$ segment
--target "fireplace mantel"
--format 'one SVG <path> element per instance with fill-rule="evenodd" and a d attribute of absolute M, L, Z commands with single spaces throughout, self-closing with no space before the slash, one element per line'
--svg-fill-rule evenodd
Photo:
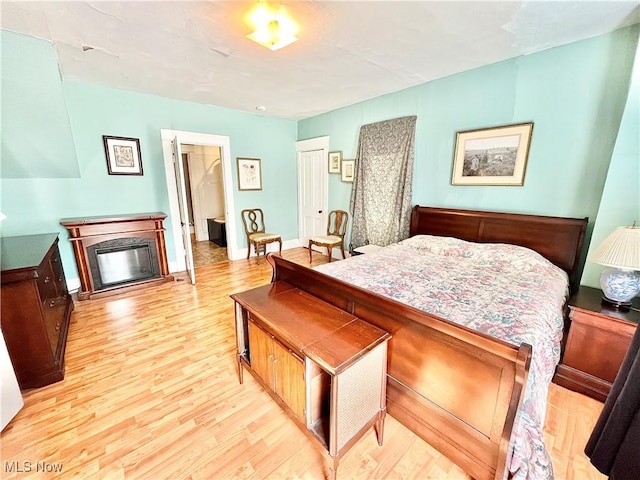
<path fill-rule="evenodd" d="M 60 223 L 69 231 L 69 239 L 72 243 L 81 285 L 78 295 L 78 300 L 84 300 L 109 295 L 173 280 L 173 276 L 169 275 L 164 232 L 163 221 L 167 215 L 161 212 L 83 217 L 62 219 Z M 117 241 L 125 246 L 128 238 L 134 244 L 146 243 L 152 253 L 150 257 L 154 263 L 152 278 L 127 280 L 111 285 L 104 285 L 95 277 L 98 270 L 96 250 L 100 245 L 110 245 Z M 126 251 L 126 247 L 121 247 L 117 251 Z"/>

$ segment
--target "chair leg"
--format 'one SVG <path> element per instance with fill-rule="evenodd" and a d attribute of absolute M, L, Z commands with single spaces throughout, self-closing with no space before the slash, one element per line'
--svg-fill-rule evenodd
<path fill-rule="evenodd" d="M 309 252 L 309 262 L 312 263 L 312 242 L 313 241 L 309 240 L 308 248 Z"/>
<path fill-rule="evenodd" d="M 280 239 L 278 240 L 279 244 L 279 255 L 283 254 L 282 253 L 282 240 Z"/>
<path fill-rule="evenodd" d="M 342 243 L 340 246 L 342 255 L 344 260 L 345 259 L 346 259 L 344 248 L 344 246 Z"/>
<path fill-rule="evenodd" d="M 251 246 L 252 244 L 249 240 L 247 243 L 247 260 L 249 260 L 251 251 Z"/>
<path fill-rule="evenodd" d="M 329 260 L 329 264 L 332 260 L 332 248 L 330 245 L 329 247 L 327 247 Z"/>
<path fill-rule="evenodd" d="M 263 245 L 255 244 L 255 247 L 257 259 L 257 264 L 260 264 L 260 250 L 262 246 Z"/>

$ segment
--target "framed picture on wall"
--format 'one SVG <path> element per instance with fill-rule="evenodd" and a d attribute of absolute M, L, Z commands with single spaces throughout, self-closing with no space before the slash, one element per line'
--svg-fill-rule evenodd
<path fill-rule="evenodd" d="M 334 152 L 329 152 L 328 157 L 329 169 L 329 173 L 340 173 L 341 171 L 342 151 L 336 151 Z"/>
<path fill-rule="evenodd" d="M 355 160 L 342 160 L 342 171 L 341 180 L 345 182 L 353 182 L 354 178 L 354 174 Z"/>
<path fill-rule="evenodd" d="M 237 162 L 238 186 L 239 190 L 262 190 L 261 161 L 259 158 L 237 158 Z"/>
<path fill-rule="evenodd" d="M 140 147 L 139 139 L 122 137 L 108 136 L 103 136 L 103 140 L 109 175 L 143 175 Z"/>
<path fill-rule="evenodd" d="M 452 185 L 495 185 L 518 186 L 523 185 L 533 127 L 533 122 L 527 123 L 457 132 L 453 164 Z"/>

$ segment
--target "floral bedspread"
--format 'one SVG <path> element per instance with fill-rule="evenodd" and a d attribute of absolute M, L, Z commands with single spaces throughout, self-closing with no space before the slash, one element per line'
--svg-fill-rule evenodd
<path fill-rule="evenodd" d="M 370 254 L 355 256 L 346 260 L 318 266 L 316 270 L 420 309 L 517 345 L 523 342 L 532 345 L 532 360 L 523 402 L 514 426 L 511 442 L 513 453 L 509 469 L 514 479 L 544 480 L 553 479 L 552 463 L 544 444 L 543 429 L 549 384 L 559 360 L 563 326 L 563 308 L 568 292 L 568 279 L 566 273 L 535 252 L 526 248 L 507 244 L 479 244 L 452 238 L 422 235 L 413 237 Z"/>

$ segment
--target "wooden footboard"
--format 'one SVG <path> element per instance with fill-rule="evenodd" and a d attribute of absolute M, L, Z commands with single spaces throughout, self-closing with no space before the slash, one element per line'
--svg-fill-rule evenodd
<path fill-rule="evenodd" d="M 388 381 L 387 396 L 389 413 L 454 462 L 476 479 L 506 479 L 510 454 L 509 443 L 517 410 L 522 402 L 531 356 L 531 347 L 525 343 L 517 347 L 346 283 L 284 259 L 278 255 L 272 254 L 268 257 L 274 268 L 273 281 L 284 281 L 391 333 L 393 337 L 389 344 L 388 357 Z"/>

